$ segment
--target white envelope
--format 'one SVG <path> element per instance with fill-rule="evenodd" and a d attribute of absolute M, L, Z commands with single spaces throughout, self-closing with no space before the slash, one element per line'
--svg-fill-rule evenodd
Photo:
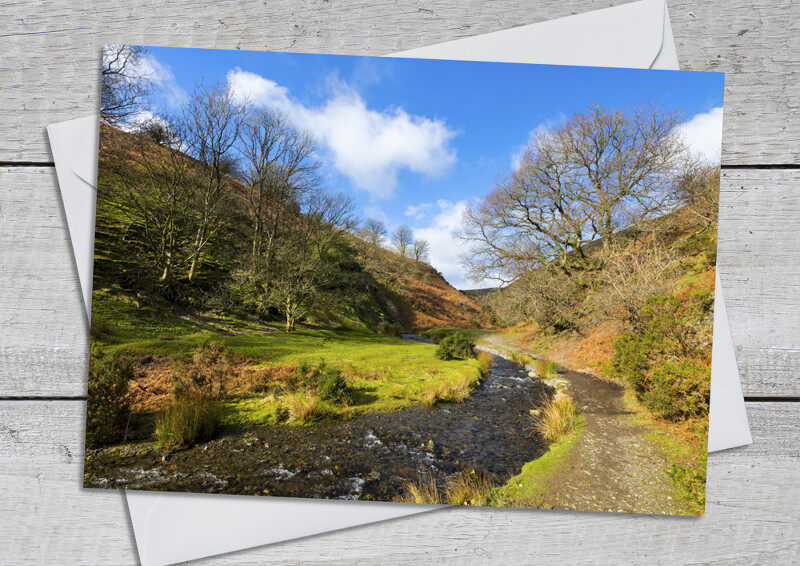
<path fill-rule="evenodd" d="M 160 565 L 195 559 L 437 509 L 439 506 L 371 502 L 242 497 L 217 495 L 125 491 L 141 562 L 145 565 Z M 643 0 L 631 4 L 408 51 L 391 56 L 450 59 L 643 68 L 678 69 L 677 55 L 664 0 Z M 97 167 L 98 123 L 97 115 L 48 126 L 48 132 L 64 204 L 86 308 L 90 316 Z M 720 281 L 717 275 L 712 362 L 712 394 L 709 439 L 709 452 L 752 443 Z"/>

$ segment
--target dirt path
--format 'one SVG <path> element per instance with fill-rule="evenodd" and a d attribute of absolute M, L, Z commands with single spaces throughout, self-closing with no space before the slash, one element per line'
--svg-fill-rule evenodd
<path fill-rule="evenodd" d="M 689 505 L 679 497 L 664 470 L 668 465 L 666 457 L 646 437 L 648 430 L 625 416 L 628 412 L 623 404 L 623 389 L 620 385 L 578 372 L 569 371 L 560 375 L 571 382 L 570 390 L 585 421 L 585 428 L 564 462 L 562 468 L 548 484 L 545 499 L 539 506 L 545 508 L 592 511 L 658 514 L 691 514 Z M 501 335 L 494 334 L 483 338 L 496 345 L 514 351 L 531 355 L 536 354 L 511 342 Z"/>

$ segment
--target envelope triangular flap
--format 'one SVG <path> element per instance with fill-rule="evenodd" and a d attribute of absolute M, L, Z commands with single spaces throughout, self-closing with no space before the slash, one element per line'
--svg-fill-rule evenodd
<path fill-rule="evenodd" d="M 518 63 L 539 63 L 544 60 L 553 65 L 608 66 L 627 68 L 649 68 L 658 57 L 664 40 L 666 11 L 664 0 L 643 0 L 629 4 L 580 14 L 561 19 L 532 24 L 537 30 L 532 34 L 529 25 L 411 50 L 389 56 L 460 60 L 495 61 L 502 52 L 504 61 Z M 587 50 L 587 42 L 592 45 Z"/>

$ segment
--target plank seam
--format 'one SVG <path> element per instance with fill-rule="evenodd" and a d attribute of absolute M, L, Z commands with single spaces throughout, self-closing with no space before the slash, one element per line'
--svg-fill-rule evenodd
<path fill-rule="evenodd" d="M 724 164 L 720 166 L 722 170 L 775 170 L 789 170 L 800 169 L 800 164 L 736 164 L 726 165 Z"/>
<path fill-rule="evenodd" d="M 48 162 L 26 161 L 0 161 L 0 167 L 19 167 L 23 168 L 28 167 L 53 167 L 55 166 L 54 162 Z"/>
<path fill-rule="evenodd" d="M 10 396 L 0 396 L 0 402 L 7 401 L 87 401 L 87 396 Z M 744 396 L 745 403 L 800 403 L 800 397 L 796 396 Z"/>

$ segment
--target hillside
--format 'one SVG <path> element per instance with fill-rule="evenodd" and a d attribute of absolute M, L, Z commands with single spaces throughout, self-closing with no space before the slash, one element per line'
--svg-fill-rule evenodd
<path fill-rule="evenodd" d="M 158 281 L 155 273 L 147 275 L 152 259 L 145 254 L 145 242 L 159 218 L 155 212 L 141 213 L 145 206 L 160 207 L 167 199 L 159 194 L 149 202 L 148 188 L 156 182 L 168 183 L 174 176 L 162 181 L 165 171 L 181 168 L 181 178 L 190 182 L 204 174 L 203 165 L 190 157 L 138 136 L 101 125 L 94 282 L 95 290 L 111 289 L 113 295 L 130 298 L 140 305 L 167 304 L 180 316 L 207 315 L 210 310 L 257 317 L 265 323 L 281 321 L 280 313 L 255 301 L 241 303 L 229 299 L 239 267 L 235 258 L 246 256 L 251 236 L 242 226 L 246 225 L 247 187 L 238 179 L 228 176 L 225 188 L 230 197 L 226 205 L 230 220 L 208 244 L 218 252 L 212 255 L 205 250 L 202 256 L 204 263 L 195 280 L 189 281 L 186 275 L 188 264 L 181 264 L 169 286 Z M 347 232 L 333 251 L 339 271 L 320 284 L 326 293 L 324 297 L 309 307 L 305 322 L 325 326 L 362 325 L 374 330 L 409 331 L 438 327 L 485 327 L 489 319 L 475 301 L 456 290 L 431 266 L 399 255 L 393 251 L 372 246 Z M 283 218 L 284 224 L 302 221 L 302 215 L 295 212 Z M 128 196 L 133 184 L 142 195 L 132 205 Z"/>

